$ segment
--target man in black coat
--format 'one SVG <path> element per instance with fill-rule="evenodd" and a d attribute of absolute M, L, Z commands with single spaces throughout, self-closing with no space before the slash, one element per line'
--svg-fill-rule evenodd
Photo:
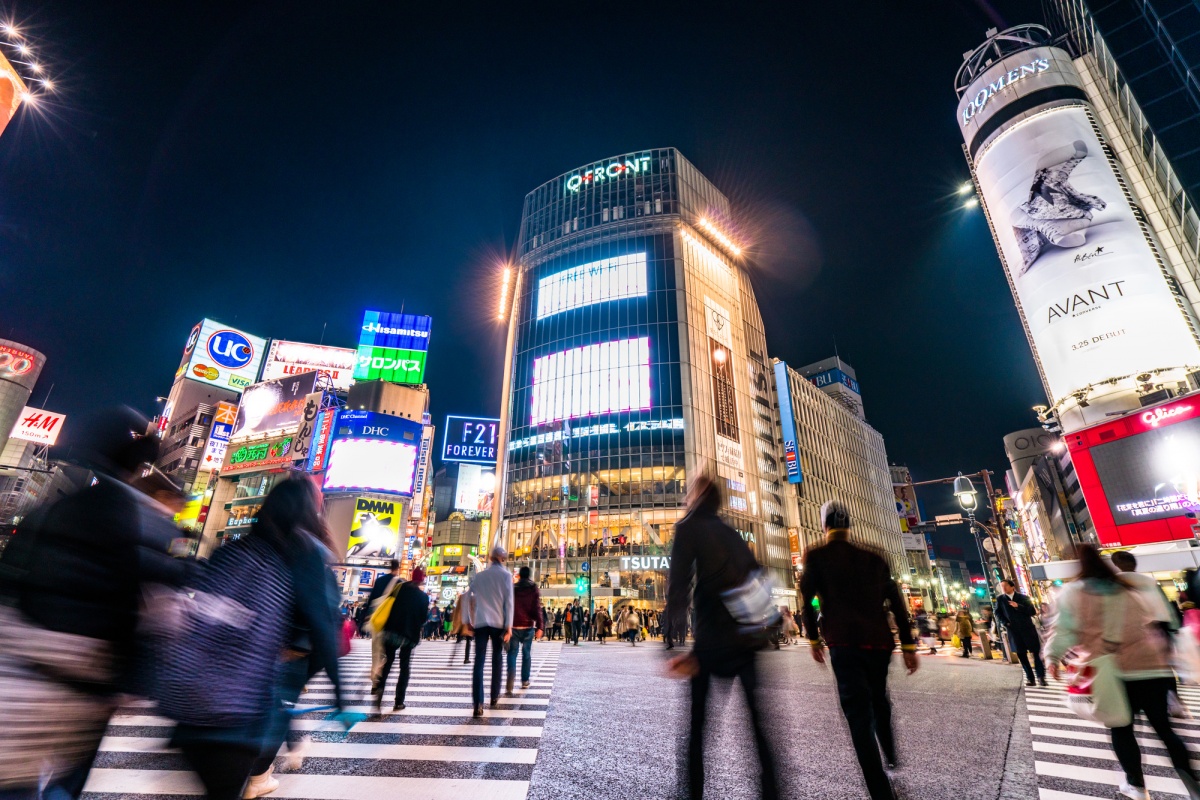
<path fill-rule="evenodd" d="M 837 684 L 840 703 L 850 730 L 852 742 L 872 800 L 891 800 L 894 795 L 880 755 L 881 748 L 890 768 L 896 768 L 897 758 L 887 687 L 888 672 L 895 641 L 888 618 L 889 610 L 896 623 L 905 665 L 911 675 L 919 667 L 907 608 L 887 562 L 878 554 L 849 542 L 850 515 L 843 505 L 835 501 L 826 503 L 821 512 L 827 543 L 806 551 L 800 585 L 805 630 L 811 645 L 811 655 L 818 663 L 825 664 L 825 644 L 829 649 L 829 659 Z M 818 621 L 813 599 L 819 600 L 821 617 Z"/>
<path fill-rule="evenodd" d="M 389 673 L 399 651 L 400 671 L 397 683 L 393 711 L 399 711 L 405 708 L 405 695 L 410 676 L 411 657 L 414 649 L 420 642 L 422 629 L 429 612 L 430 598 L 423 588 L 425 576 L 422 568 L 418 567 L 413 572 L 411 580 L 403 583 L 395 590 L 393 606 L 379 636 L 383 639 L 384 660 L 379 677 L 374 686 L 374 701 L 377 714 L 380 709 Z"/>
<path fill-rule="evenodd" d="M 1002 594 L 996 599 L 995 616 L 1007 629 L 1011 647 L 1016 653 L 1025 672 L 1027 686 L 1048 686 L 1045 677 L 1045 668 L 1041 653 L 1042 648 L 1039 634 L 1033 620 L 1038 612 L 1029 597 L 1018 592 L 1015 583 L 1010 580 L 1003 580 L 1001 584 Z M 1031 669 L 1028 653 L 1033 653 L 1034 664 Z"/>
<path fill-rule="evenodd" d="M 672 549 L 665 616 L 670 620 L 670 631 L 685 631 L 690 593 L 695 606 L 694 645 L 687 663 L 691 673 L 691 722 L 687 758 L 687 768 L 690 797 L 696 800 L 704 797 L 703 745 L 707 702 L 712 676 L 740 679 L 746 695 L 761 767 L 761 789 L 763 800 L 776 800 L 779 796 L 775 760 L 765 732 L 757 692 L 756 653 L 762 642 L 744 635 L 722 599 L 722 592 L 742 586 L 760 566 L 740 535 L 716 515 L 722 501 L 718 487 L 706 476 L 696 478 L 689 493 L 688 514 L 677 524 Z"/>
<path fill-rule="evenodd" d="M 371 617 L 382 601 L 384 597 L 390 595 L 400 582 L 400 562 L 394 559 L 389 562 L 389 574 L 377 576 L 367 599 L 364 612 L 366 623 L 370 622 Z M 372 636 L 372 654 L 371 677 L 372 681 L 377 681 L 384 659 L 383 639 L 382 632 L 371 630 L 368 623 L 367 627 Z"/>

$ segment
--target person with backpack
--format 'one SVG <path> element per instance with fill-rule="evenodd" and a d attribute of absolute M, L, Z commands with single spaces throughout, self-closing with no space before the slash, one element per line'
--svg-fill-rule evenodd
<path fill-rule="evenodd" d="M 412 651 L 420 644 L 422 623 L 426 620 L 431 603 L 430 599 L 423 589 L 425 575 L 422 567 L 416 567 L 412 573 L 412 579 L 398 586 L 393 595 L 394 600 L 381 632 L 384 642 L 385 659 L 379 678 L 373 687 L 375 713 L 379 715 L 388 676 L 399 652 L 400 666 L 393 711 L 405 710 L 405 697 L 410 675 Z"/>
<path fill-rule="evenodd" d="M 327 530 L 321 516 L 321 493 L 310 478 L 300 477 L 277 483 L 266 498 L 248 535 L 218 548 L 191 588 L 195 596 L 183 616 L 179 631 L 162 654 L 164 686 L 159 698 L 159 712 L 178 723 L 171 740 L 203 783 L 208 800 L 238 800 L 259 759 L 273 758 L 287 730 L 283 704 L 295 700 L 308 676 L 323 668 L 333 684 L 337 709 L 345 708 L 337 659 L 338 638 L 331 595 L 337 588 L 326 560 L 330 555 Z M 237 680 L 213 680 L 216 675 L 235 675 Z M 255 793 L 270 791 L 261 784 Z"/>
<path fill-rule="evenodd" d="M 1189 749 L 1171 725 L 1167 699 L 1175 684 L 1170 663 L 1170 644 L 1158 621 L 1158 610 L 1149 608 L 1140 589 L 1114 570 L 1091 544 L 1078 546 L 1079 577 L 1063 589 L 1057 600 L 1057 616 L 1044 651 L 1051 677 L 1058 679 L 1062 662 L 1072 650 L 1086 655 L 1090 661 L 1110 654 L 1124 695 L 1093 694 L 1097 710 L 1105 715 L 1120 716 L 1119 711 L 1126 712 L 1127 723 L 1110 729 L 1112 747 L 1125 774 L 1117 793 L 1130 800 L 1149 800 L 1134 722 L 1137 712 L 1142 712 L 1160 740 L 1190 800 L 1200 800 L 1200 784 L 1190 762 Z M 1097 674 L 1093 687 L 1103 684 L 1102 676 Z"/>
<path fill-rule="evenodd" d="M 371 652 L 372 656 L 370 677 L 373 683 L 377 680 L 384 660 L 383 637 L 378 634 L 371 625 L 372 616 L 384 599 L 392 594 L 394 590 L 401 582 L 400 573 L 401 564 L 399 560 L 393 559 L 389 562 L 389 571 L 386 577 L 381 576 L 376 579 L 364 607 L 364 623 L 362 627 L 372 634 Z"/>
<path fill-rule="evenodd" d="M 752 582 L 760 567 L 741 536 L 717 515 L 721 505 L 721 492 L 711 478 L 703 474 L 693 480 L 688 493 L 687 513 L 677 525 L 672 548 L 665 615 L 669 632 L 686 632 L 689 604 L 695 607 L 694 644 L 691 653 L 672 660 L 672 670 L 677 676 L 690 678 L 691 703 L 686 780 L 690 798 L 701 800 L 704 796 L 704 743 L 709 692 L 713 677 L 739 680 L 745 693 L 754 740 L 759 755 L 761 796 L 765 800 L 777 800 L 780 795 L 774 755 L 766 733 L 757 687 L 756 653 L 763 646 L 760 637 L 744 629 L 725 602 L 726 593 Z"/>
<path fill-rule="evenodd" d="M 94 471 L 95 483 L 32 512 L 22 522 L 0 558 L 0 726 L 0 795 L 7 797 L 79 797 L 120 692 L 144 695 L 147 690 L 143 640 L 139 635 L 139 603 L 145 589 L 154 584 L 175 588 L 186 580 L 189 563 L 170 555 L 172 541 L 180 534 L 170 520 L 172 511 L 148 495 L 165 489 L 181 500 L 177 487 L 155 472 L 148 481 L 140 476 L 158 454 L 159 438 L 145 434 L 148 420 L 130 408 L 98 412 L 79 426 L 84 435 L 74 444 L 76 455 Z"/>

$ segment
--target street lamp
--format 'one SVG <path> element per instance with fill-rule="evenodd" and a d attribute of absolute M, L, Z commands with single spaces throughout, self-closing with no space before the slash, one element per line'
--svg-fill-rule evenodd
<path fill-rule="evenodd" d="M 957 498 L 962 508 L 966 511 L 973 517 L 973 513 L 977 506 L 977 491 L 970 479 L 959 472 L 953 483 L 953 493 Z"/>

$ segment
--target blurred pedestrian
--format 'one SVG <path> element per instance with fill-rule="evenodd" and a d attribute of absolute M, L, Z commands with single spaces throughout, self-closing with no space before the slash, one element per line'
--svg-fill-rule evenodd
<path fill-rule="evenodd" d="M 372 655 L 370 676 L 372 684 L 377 680 L 384 660 L 383 637 L 370 626 L 370 618 L 382 602 L 384 598 L 390 596 L 394 590 L 401 583 L 400 574 L 401 562 L 393 558 L 389 563 L 389 571 L 386 576 L 377 576 L 366 601 L 364 615 L 366 621 L 363 627 L 370 632 L 372 636 L 371 651 Z"/>
<path fill-rule="evenodd" d="M 634 606 L 630 605 L 624 608 L 618 618 L 617 625 L 617 634 L 619 638 L 627 638 L 632 646 L 636 646 L 636 641 L 641 625 L 639 614 Z"/>
<path fill-rule="evenodd" d="M 578 646 L 583 624 L 583 610 L 577 598 L 569 608 L 570 620 L 570 628 L 569 633 L 572 644 Z"/>
<path fill-rule="evenodd" d="M 970 613 L 967 609 L 963 608 L 958 611 L 956 622 L 956 631 L 961 643 L 963 651 L 961 655 L 962 658 L 970 658 L 972 651 L 972 636 L 974 632 L 974 626 Z"/>
<path fill-rule="evenodd" d="M 512 636 L 507 645 L 506 697 L 512 697 L 514 693 L 515 674 L 518 650 L 521 656 L 521 673 L 522 689 L 528 689 L 530 684 L 531 668 L 531 652 L 533 640 L 542 638 L 544 627 L 544 619 L 541 612 L 541 601 L 539 589 L 530 578 L 531 570 L 529 566 L 521 566 L 518 572 L 519 578 L 513 589 L 513 609 Z"/>
<path fill-rule="evenodd" d="M 465 641 L 465 651 L 463 663 L 470 664 L 470 647 L 473 634 L 469 625 L 464 622 L 463 618 L 468 595 L 464 593 L 455 605 L 451 618 L 450 635 L 454 637 L 454 646 L 451 651 L 450 661 L 452 664 L 456 656 L 458 644 Z"/>
<path fill-rule="evenodd" d="M 1041 639 L 1034 621 L 1037 611 L 1029 597 L 1017 591 L 1016 584 L 1011 580 L 1003 580 L 1001 584 L 1002 593 L 997 599 L 995 612 L 997 620 L 1006 627 L 1011 647 L 1016 652 L 1026 676 L 1026 685 L 1031 687 L 1037 685 L 1046 686 L 1045 669 L 1041 653 Z M 1033 665 L 1030 664 L 1030 653 L 1033 657 Z"/>
<path fill-rule="evenodd" d="M 1188 747 L 1172 727 L 1168 710 L 1168 696 L 1174 684 L 1169 658 L 1169 642 L 1157 623 L 1158 611 L 1147 607 L 1141 591 L 1112 569 L 1092 545 L 1078 545 L 1079 578 L 1064 588 L 1057 600 L 1057 617 L 1045 650 L 1052 677 L 1058 678 L 1060 664 L 1071 650 L 1095 656 L 1113 654 L 1130 710 L 1129 723 L 1111 729 L 1112 746 L 1125 775 L 1118 789 L 1120 795 L 1131 800 L 1151 800 L 1145 784 L 1141 753 L 1135 733 L 1134 718 L 1141 711 L 1159 738 L 1189 798 L 1200 799 L 1200 785 L 1191 765 Z"/>
<path fill-rule="evenodd" d="M 994 625 L 994 614 L 991 605 L 986 605 L 981 608 L 980 617 L 979 637 L 983 660 L 993 660 L 992 647 L 992 633 Z"/>
<path fill-rule="evenodd" d="M 781 629 L 781 633 L 787 646 L 795 644 L 795 637 L 799 635 L 800 631 L 795 619 L 792 611 L 787 605 L 781 606 L 781 616 L 782 620 Z"/>
<path fill-rule="evenodd" d="M 502 670 L 502 646 L 511 639 L 514 614 L 514 602 L 512 574 L 504 565 L 508 554 L 503 547 L 497 546 L 491 550 L 489 566 L 477 574 L 470 584 L 467 621 L 474 631 L 476 651 L 472 682 L 473 717 L 483 717 L 483 669 L 489 643 L 492 649 L 492 663 L 490 696 L 492 709 L 498 707 Z"/>
<path fill-rule="evenodd" d="M 86 434 L 74 447 L 96 474 L 94 484 L 27 515 L 0 558 L 0 796 L 6 798 L 79 797 L 120 691 L 147 694 L 145 665 L 138 656 L 145 651 L 138 638 L 139 599 L 148 583 L 175 587 L 185 581 L 187 562 L 169 556 L 172 540 L 178 536 L 167 509 L 131 485 L 137 483 L 147 492 L 173 486 L 160 476 L 149 484 L 139 476 L 157 456 L 159 439 L 145 434 L 148 422 L 133 409 L 124 408 L 99 413 L 79 427 Z"/>
<path fill-rule="evenodd" d="M 404 582 L 395 589 L 393 606 L 381 633 L 384 643 L 385 660 L 378 679 L 373 687 L 374 708 L 377 715 L 381 712 L 382 700 L 388 676 L 398 653 L 400 662 L 399 674 L 396 686 L 393 711 L 405 710 L 405 698 L 410 676 L 412 652 L 421 641 L 421 627 L 428 614 L 431 602 L 423 587 L 425 575 L 421 566 L 413 570 L 411 580 Z"/>
<path fill-rule="evenodd" d="M 330 534 L 321 514 L 322 496 L 314 483 L 306 478 L 280 483 L 271 493 L 274 498 L 266 519 L 279 528 L 294 531 L 289 539 L 291 575 L 294 601 L 300 611 L 291 616 L 291 628 L 277 668 L 277 698 L 273 703 L 264 746 L 251 771 L 251 776 L 241 796 L 245 798 L 260 797 L 276 790 L 280 782 L 272 776 L 275 755 L 287 739 L 291 717 L 285 710 L 296 703 L 304 687 L 313 676 L 324 669 L 334 683 L 339 707 L 341 691 L 337 659 L 349 651 L 349 644 L 337 622 L 340 591 L 330 565 L 336 562 Z"/>
<path fill-rule="evenodd" d="M 281 704 L 297 697 L 307 676 L 323 667 L 333 684 L 337 709 L 344 708 L 337 658 L 337 635 L 331 599 L 334 583 L 320 541 L 327 536 L 321 516 L 321 493 L 309 478 L 298 478 L 277 483 L 264 501 L 249 535 L 219 547 L 190 589 L 194 590 L 193 612 L 183 615 L 180 632 L 164 652 L 164 685 L 159 698 L 159 712 L 179 723 L 170 741 L 200 778 L 209 800 L 234 800 L 241 797 L 249 775 L 264 756 L 273 758 L 280 742 Z M 236 675 L 238 680 L 212 680 L 218 674 Z"/>
<path fill-rule="evenodd" d="M 881 748 L 889 769 L 896 769 L 898 760 L 887 688 L 888 670 L 895 641 L 888 618 L 889 611 L 895 620 L 905 665 L 910 675 L 919 668 L 907 609 L 887 562 L 879 555 L 849 542 L 851 522 L 848 510 L 836 500 L 825 504 L 820 512 L 827 542 L 806 552 L 800 585 L 806 631 L 810 642 L 813 659 L 824 665 L 826 644 L 829 649 L 829 659 L 837 684 L 840 702 L 871 800 L 892 800 L 894 794 L 880 754 Z M 821 616 L 819 626 L 813 601 L 819 601 Z"/>
<path fill-rule="evenodd" d="M 612 619 L 606 610 L 602 607 L 597 609 L 595 616 L 596 633 L 602 645 L 606 643 L 606 638 L 612 634 Z"/>
<path fill-rule="evenodd" d="M 760 787 L 763 800 L 776 800 L 779 796 L 775 761 L 762 719 L 756 668 L 756 651 L 762 647 L 762 636 L 744 628 L 727 605 L 724 597 L 754 583 L 760 567 L 739 534 L 720 519 L 721 493 L 709 477 L 701 475 L 693 480 L 688 495 L 688 512 L 676 526 L 669 576 L 666 615 L 668 631 L 681 642 L 686 629 L 689 605 L 695 604 L 694 646 L 691 653 L 671 660 L 673 672 L 690 678 L 691 700 L 690 723 L 686 761 L 686 779 L 690 798 L 700 800 L 704 795 L 704 742 L 711 678 L 738 678 L 744 691 L 761 768 Z"/>
<path fill-rule="evenodd" d="M 554 609 L 554 620 L 551 632 L 551 639 L 562 639 L 562 634 L 564 622 L 564 611 L 562 608 Z"/>

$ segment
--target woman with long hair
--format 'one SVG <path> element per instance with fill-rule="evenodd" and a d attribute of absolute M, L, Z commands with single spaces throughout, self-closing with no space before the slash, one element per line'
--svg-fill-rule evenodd
<path fill-rule="evenodd" d="M 243 691 L 247 701 L 235 716 L 226 714 L 218 724 L 207 721 L 217 718 L 205 708 L 183 708 L 173 740 L 202 780 L 209 800 L 233 800 L 264 795 L 278 787 L 270 768 L 289 728 L 285 707 L 296 702 L 307 678 L 324 668 L 334 685 L 337 708 L 343 707 L 338 664 L 338 589 L 328 564 L 333 558 L 329 532 L 322 518 L 321 494 L 309 477 L 300 477 L 279 483 L 269 492 L 248 537 L 219 548 L 210 564 L 209 587 L 220 587 L 220 572 L 241 577 L 251 562 L 261 589 L 243 603 L 254 616 L 254 630 L 271 630 L 263 653 L 256 653 L 253 668 L 237 675 L 237 683 L 251 688 Z M 210 638 L 199 644 L 202 658 L 219 660 L 220 640 Z M 191 696 L 208 697 L 213 706 L 222 701 L 202 693 Z M 212 675 L 201 675 L 196 680 L 212 681 Z"/>
<path fill-rule="evenodd" d="M 1172 764 L 1192 800 L 1200 800 L 1200 787 L 1191 766 L 1187 747 L 1171 726 L 1168 708 L 1168 696 L 1173 686 L 1169 643 L 1140 597 L 1092 545 L 1083 545 L 1078 548 L 1080 572 L 1077 580 L 1065 587 L 1057 601 L 1057 616 L 1045 652 L 1051 676 L 1057 679 L 1061 662 L 1072 649 L 1094 657 L 1112 653 L 1133 714 L 1129 724 L 1111 729 L 1112 746 L 1126 777 L 1118 789 L 1120 795 L 1131 800 L 1151 800 L 1145 784 L 1140 748 L 1135 737 L 1133 720 L 1139 711 L 1143 713 L 1165 747 Z"/>

